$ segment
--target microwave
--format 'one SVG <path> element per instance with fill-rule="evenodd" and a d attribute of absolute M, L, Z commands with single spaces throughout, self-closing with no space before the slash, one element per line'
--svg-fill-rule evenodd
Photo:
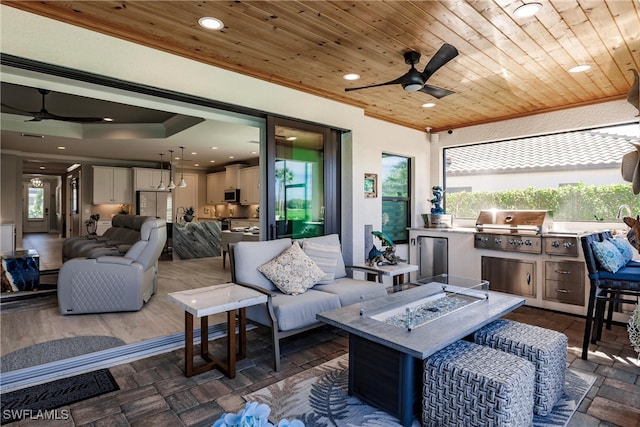
<path fill-rule="evenodd" d="M 233 189 L 231 190 L 225 190 L 224 193 L 224 201 L 228 203 L 238 203 L 240 202 L 240 198 L 239 194 L 240 190 L 238 189 Z"/>

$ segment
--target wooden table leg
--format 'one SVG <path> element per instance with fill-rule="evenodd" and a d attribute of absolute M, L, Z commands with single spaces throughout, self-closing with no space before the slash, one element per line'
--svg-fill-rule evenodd
<path fill-rule="evenodd" d="M 247 340 L 246 329 L 247 325 L 246 314 L 246 308 L 243 307 L 239 309 L 238 321 L 239 325 L 238 324 L 239 334 L 239 346 L 237 354 L 237 360 L 243 360 L 246 356 L 246 344 Z"/>
<path fill-rule="evenodd" d="M 193 315 L 190 313 L 185 311 L 185 374 L 188 378 L 193 375 Z"/>
<path fill-rule="evenodd" d="M 235 378 L 236 364 L 236 354 L 237 350 L 236 345 L 236 319 L 235 310 L 227 311 L 227 321 L 228 329 L 227 338 L 228 336 L 227 345 L 227 370 L 226 375 L 230 378 Z"/>

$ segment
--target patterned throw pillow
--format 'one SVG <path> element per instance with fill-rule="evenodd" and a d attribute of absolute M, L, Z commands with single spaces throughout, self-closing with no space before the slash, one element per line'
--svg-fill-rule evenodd
<path fill-rule="evenodd" d="M 301 294 L 316 284 L 325 274 L 304 252 L 298 243 L 293 243 L 290 247 L 274 258 L 270 261 L 256 268 L 269 279 L 281 291 L 286 294 L 293 295 Z"/>
<path fill-rule="evenodd" d="M 625 260 L 620 252 L 614 244 L 607 240 L 600 242 L 591 242 L 592 249 L 596 258 L 602 267 L 606 270 L 615 273 L 626 264 Z"/>
<path fill-rule="evenodd" d="M 629 261 L 633 259 L 633 250 L 629 242 L 624 239 L 620 238 L 607 239 L 612 242 L 621 253 L 625 261 L 625 265 Z"/>
<path fill-rule="evenodd" d="M 303 250 L 321 269 L 326 275 L 317 283 L 322 284 L 330 283 L 335 279 L 335 275 L 338 258 L 342 256 L 340 245 L 326 245 L 315 243 L 306 239 L 303 243 Z"/>

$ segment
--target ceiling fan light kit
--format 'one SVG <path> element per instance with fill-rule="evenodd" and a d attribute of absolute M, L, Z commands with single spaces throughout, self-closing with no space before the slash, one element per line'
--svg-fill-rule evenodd
<path fill-rule="evenodd" d="M 426 84 L 429 78 L 439 69 L 458 55 L 457 48 L 445 42 L 427 64 L 423 72 L 418 71 L 415 66 L 420 60 L 421 54 L 416 51 L 404 52 L 404 62 L 412 67 L 403 75 L 398 78 L 388 82 L 353 88 L 345 88 L 345 91 L 350 91 L 396 84 L 400 84 L 405 91 L 421 91 L 439 99 L 446 96 L 456 93 L 449 90 Z"/>
<path fill-rule="evenodd" d="M 531 3 L 526 3 L 518 7 L 514 11 L 514 16 L 518 18 L 528 18 L 532 17 L 537 14 L 542 7 L 541 3 L 533 2 L 529 2 Z"/>

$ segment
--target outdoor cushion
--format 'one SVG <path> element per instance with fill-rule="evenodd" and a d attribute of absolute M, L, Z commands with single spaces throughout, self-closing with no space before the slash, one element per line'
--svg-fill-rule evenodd
<path fill-rule="evenodd" d="M 627 240 L 620 238 L 607 239 L 613 243 L 622 255 L 625 262 L 631 261 L 633 257 L 633 250 L 630 244 Z"/>
<path fill-rule="evenodd" d="M 386 287 L 381 283 L 358 280 L 346 277 L 335 280 L 329 284 L 318 284 L 312 289 L 329 293 L 335 294 L 339 297 L 341 306 L 346 306 L 361 302 L 364 299 L 374 298 L 387 295 Z"/>
<path fill-rule="evenodd" d="M 268 241 L 250 242 L 237 242 L 234 250 L 235 266 L 236 281 L 240 283 L 248 283 L 272 291 L 277 289 L 274 285 L 268 278 L 258 271 L 257 267 L 269 261 L 291 246 L 292 240 L 287 238 Z"/>
<path fill-rule="evenodd" d="M 339 235 L 335 234 L 320 236 L 302 239 L 299 241 L 302 247 L 305 242 L 311 242 L 319 244 L 328 245 L 332 245 L 336 246 L 341 247 L 340 242 Z M 347 276 L 345 264 L 342 256 L 337 258 L 337 263 L 334 277 L 337 279 Z"/>
<path fill-rule="evenodd" d="M 272 299 L 274 310 L 280 331 L 286 331 L 306 327 L 318 323 L 315 314 L 335 309 L 340 307 L 340 301 L 337 296 L 326 292 L 317 291 L 313 288 L 304 293 L 299 295 L 279 295 Z"/>
<path fill-rule="evenodd" d="M 258 270 L 262 273 L 283 293 L 293 295 L 298 295 L 303 293 L 308 289 L 314 286 L 325 274 L 304 252 L 298 244 L 292 244 L 280 254 L 268 262 L 257 267 Z"/>
<path fill-rule="evenodd" d="M 603 242 L 593 241 L 591 244 L 594 255 L 602 267 L 609 272 L 615 273 L 627 263 L 620 252 L 614 244 L 607 240 L 601 241 Z"/>
<path fill-rule="evenodd" d="M 320 244 L 307 240 L 303 242 L 303 250 L 325 274 L 318 282 L 318 284 L 324 284 L 333 282 L 335 275 L 338 259 L 342 257 L 340 245 L 328 245 Z"/>
<path fill-rule="evenodd" d="M 612 273 L 607 271 L 598 271 L 596 279 L 610 279 L 614 281 L 618 281 L 637 282 L 636 288 L 640 288 L 640 268 L 636 267 L 621 267 L 616 273 Z M 616 286 L 610 285 L 608 287 L 614 288 Z"/>

